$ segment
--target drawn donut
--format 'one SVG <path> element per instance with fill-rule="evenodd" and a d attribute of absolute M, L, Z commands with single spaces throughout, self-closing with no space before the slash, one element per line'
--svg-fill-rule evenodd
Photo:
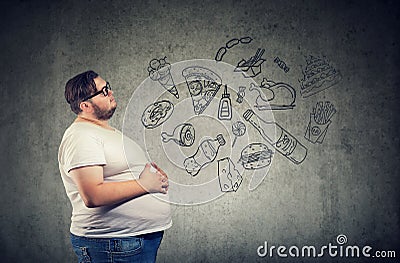
<path fill-rule="evenodd" d="M 165 122 L 172 114 L 174 107 L 172 103 L 170 101 L 166 100 L 161 100 L 163 101 L 158 101 L 151 104 L 146 108 L 142 115 L 142 116 L 141 120 L 143 125 L 148 129 L 152 129 L 157 127 Z"/>

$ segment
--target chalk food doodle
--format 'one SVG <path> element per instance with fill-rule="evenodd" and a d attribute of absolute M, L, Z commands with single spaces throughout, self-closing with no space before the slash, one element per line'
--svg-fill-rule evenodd
<path fill-rule="evenodd" d="M 165 143 L 172 141 L 179 145 L 180 146 L 184 147 L 188 147 L 192 146 L 195 140 L 195 130 L 192 124 L 188 123 L 184 123 L 175 127 L 171 135 L 166 132 L 161 132 L 162 141 Z"/>
<path fill-rule="evenodd" d="M 342 78 L 340 71 L 336 70 L 328 61 L 325 57 L 321 58 L 310 55 L 311 56 L 306 57 L 306 66 L 304 70 L 302 68 L 303 78 L 299 79 L 300 84 L 301 88 L 300 92 L 302 97 L 306 98 L 315 94 L 331 87 L 337 84 Z"/>
<path fill-rule="evenodd" d="M 220 99 L 218 113 L 218 119 L 221 120 L 231 120 L 232 116 L 232 104 L 230 99 L 230 95 L 227 88 L 227 85 L 225 85 L 224 92 L 222 95 L 222 98 Z"/>
<path fill-rule="evenodd" d="M 275 57 L 274 62 L 275 63 L 283 70 L 284 70 L 285 73 L 288 73 L 290 69 L 283 60 L 282 61 L 279 57 Z"/>
<path fill-rule="evenodd" d="M 216 55 L 215 58 L 216 61 L 222 61 L 222 59 L 229 49 L 239 44 L 249 44 L 253 40 L 252 38 L 247 36 L 248 37 L 243 37 L 239 39 L 238 38 L 234 38 L 230 40 L 222 47 L 218 50 Z"/>
<path fill-rule="evenodd" d="M 306 132 L 304 137 L 312 143 L 322 143 L 326 135 L 328 128 L 331 123 L 331 119 L 336 112 L 334 105 L 330 103 L 332 102 L 326 101 L 327 102 L 319 101 L 315 106 L 310 114 L 310 120 L 307 127 Z"/>
<path fill-rule="evenodd" d="M 237 138 L 243 136 L 246 132 L 246 126 L 243 122 L 239 120 L 232 124 L 232 132 L 234 136 L 235 136 L 232 144 L 232 148 L 233 148 L 236 142 Z"/>
<path fill-rule="evenodd" d="M 301 155 L 302 144 L 282 128 L 279 134 L 275 133 L 277 126 L 271 110 L 267 109 L 260 111 L 254 106 L 258 93 L 252 92 L 243 93 L 247 86 L 256 85 L 253 79 L 244 77 L 241 72 L 234 72 L 235 66 L 213 60 L 190 60 L 171 64 L 169 72 L 174 80 L 176 92 L 172 93 L 160 85 L 155 85 L 155 81 L 150 76 L 134 91 L 126 109 L 123 124 L 123 133 L 136 141 L 145 150 L 148 160 L 163 164 L 163 169 L 169 174 L 170 184 L 168 195 L 157 195 L 157 198 L 174 203 L 191 205 L 210 201 L 223 194 L 240 191 L 244 178 L 248 176 L 248 189 L 253 190 L 260 184 L 268 173 L 276 150 L 294 163 L 300 163 L 306 157 Z M 271 127 L 262 134 L 256 129 L 262 121 L 249 118 L 244 113 L 249 109 L 259 112 L 259 116 L 271 123 Z M 232 94 L 239 94 L 241 100 L 231 99 Z M 124 151 L 129 155 L 129 148 Z M 252 156 L 250 151 L 257 151 Z M 251 166 L 258 169 L 247 169 Z M 135 165 L 130 169 L 138 169 Z M 265 134 L 270 140 L 264 139 Z M 179 93 L 179 99 L 174 95 Z"/>
<path fill-rule="evenodd" d="M 225 158 L 218 160 L 218 176 L 219 180 L 220 188 L 222 192 L 236 192 L 240 186 L 242 182 L 243 178 L 240 174 L 238 170 L 236 168 L 234 163 L 229 157 L 225 157 Z"/>
<path fill-rule="evenodd" d="M 196 115 L 203 113 L 217 93 L 219 89 L 222 84 L 222 80 L 216 73 L 209 69 L 204 67 L 198 66 L 192 66 L 186 68 L 182 70 L 182 75 L 185 79 L 192 99 L 193 107 L 194 111 Z"/>
<path fill-rule="evenodd" d="M 262 57 L 265 51 L 265 49 L 260 49 L 260 48 L 256 51 L 255 55 L 246 60 L 247 59 L 243 59 L 238 62 L 236 68 L 235 67 L 235 72 L 242 72 L 244 77 L 248 78 L 252 78 L 255 77 L 261 73 L 261 65 L 266 61 Z"/>
<path fill-rule="evenodd" d="M 238 88 L 239 90 L 237 92 L 237 98 L 236 100 L 239 104 L 242 103 L 245 96 L 245 93 L 246 87 L 240 86 Z"/>
<path fill-rule="evenodd" d="M 251 143 L 244 148 L 241 153 L 241 156 L 239 160 L 243 167 L 248 170 L 261 169 L 270 165 L 274 153 L 270 148 L 269 150 L 268 146 L 262 143 Z"/>
<path fill-rule="evenodd" d="M 215 139 L 209 138 L 203 140 L 198 147 L 196 152 L 191 156 L 185 159 L 183 164 L 187 172 L 192 176 L 196 176 L 200 171 L 204 167 L 210 163 L 214 161 L 218 153 L 220 147 L 225 145 L 226 142 L 222 134 L 218 134 Z"/>
<path fill-rule="evenodd" d="M 179 94 L 175 85 L 174 81 L 170 72 L 171 67 L 170 63 L 166 62 L 166 57 L 158 59 L 156 58 L 151 60 L 147 69 L 150 77 L 153 81 L 158 81 L 166 90 L 172 94 L 178 99 L 179 99 Z"/>
<path fill-rule="evenodd" d="M 265 49 L 258 48 L 254 55 L 247 59 L 243 59 L 234 66 L 224 63 L 222 59 L 229 49 L 239 44 L 249 44 L 253 38 L 246 37 L 238 39 L 232 39 L 219 49 L 214 60 L 198 59 L 169 64 L 165 58 L 151 60 L 148 67 L 149 77 L 134 92 L 124 115 L 123 133 L 139 142 L 146 151 L 148 160 L 163 164 L 163 168 L 170 176 L 170 189 L 167 195 L 156 195 L 156 197 L 172 203 L 192 205 L 210 201 L 225 193 L 239 191 L 244 178 L 249 176 L 248 189 L 253 190 L 261 183 L 267 174 L 275 156 L 280 156 L 297 166 L 303 163 L 308 155 L 308 148 L 289 131 L 274 120 L 272 110 L 292 110 L 296 105 L 296 90 L 289 84 L 264 78 L 259 86 L 252 78 L 261 74 L 262 64 L 266 61 L 263 57 Z M 340 72 L 330 65 L 326 59 L 313 56 L 306 57 L 307 66 L 302 71 L 303 77 L 299 79 L 301 96 L 305 98 L 316 94 L 338 83 L 342 78 Z M 319 101 L 312 110 L 304 137 L 306 141 L 313 143 L 323 143 L 336 108 L 328 101 Z M 287 74 L 290 69 L 282 59 L 276 56 L 273 62 Z M 232 94 L 236 94 L 236 99 L 231 98 Z M 161 85 L 154 85 L 155 80 Z M 140 105 L 147 105 L 143 110 Z"/>
<path fill-rule="evenodd" d="M 162 101 L 157 101 L 147 106 L 142 115 L 141 120 L 144 127 L 148 129 L 153 129 L 159 126 L 165 122 L 172 114 L 174 107 L 173 105 L 170 101 L 166 100 L 160 100 Z"/>
<path fill-rule="evenodd" d="M 291 161 L 296 164 L 302 163 L 305 159 L 307 155 L 307 148 L 302 144 L 292 135 L 289 132 L 276 122 L 263 120 L 263 119 L 256 115 L 252 109 L 248 109 L 243 115 L 244 119 L 250 123 L 260 134 L 264 140 L 274 147 L 274 149 Z M 272 129 L 276 129 L 277 135 L 277 139 L 272 139 L 269 135 Z"/>
<path fill-rule="evenodd" d="M 296 96 L 296 92 L 294 88 L 288 84 L 281 82 L 276 83 L 268 79 L 264 78 L 260 86 L 254 85 L 256 84 L 251 84 L 249 90 L 257 92 L 258 94 L 254 107 L 260 111 L 269 109 L 274 110 L 280 110 L 293 109 L 295 106 Z"/>

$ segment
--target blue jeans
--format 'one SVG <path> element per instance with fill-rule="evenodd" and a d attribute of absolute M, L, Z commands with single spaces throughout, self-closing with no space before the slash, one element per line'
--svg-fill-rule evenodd
<path fill-rule="evenodd" d="M 111 263 L 134 262 L 139 262 L 148 263 L 156 262 L 157 251 L 162 239 L 164 231 L 151 233 L 132 237 L 116 238 L 92 238 L 82 237 L 71 234 L 71 242 L 74 251 L 78 257 L 78 263 Z"/>

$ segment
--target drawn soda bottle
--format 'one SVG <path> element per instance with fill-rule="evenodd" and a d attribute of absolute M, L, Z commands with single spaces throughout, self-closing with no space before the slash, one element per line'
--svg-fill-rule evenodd
<path fill-rule="evenodd" d="M 265 140 L 270 144 L 280 153 L 294 163 L 299 164 L 304 161 L 307 155 L 307 148 L 303 145 L 292 135 L 277 123 L 272 121 L 266 121 L 260 118 L 249 108 L 243 115 L 244 119 L 254 126 Z M 276 131 L 276 138 L 274 139 L 268 136 L 274 134 Z"/>
<path fill-rule="evenodd" d="M 227 85 L 225 85 L 224 94 L 223 92 L 222 97 L 219 104 L 218 117 L 221 120 L 230 120 L 232 117 L 232 107 L 230 97 L 230 95 L 227 90 Z"/>
<path fill-rule="evenodd" d="M 195 154 L 189 157 L 184 160 L 184 166 L 187 172 L 192 176 L 196 176 L 203 167 L 210 163 L 214 161 L 217 155 L 218 151 L 221 146 L 225 145 L 226 142 L 222 134 L 218 134 L 215 139 L 210 138 L 205 140 L 201 142 Z"/>

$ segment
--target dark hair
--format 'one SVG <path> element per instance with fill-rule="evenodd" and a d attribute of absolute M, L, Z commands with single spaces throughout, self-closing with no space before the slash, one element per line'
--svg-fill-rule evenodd
<path fill-rule="evenodd" d="M 79 105 L 85 98 L 97 91 L 95 81 L 94 83 L 94 78 L 98 77 L 97 73 L 91 70 L 79 74 L 67 81 L 65 88 L 65 96 L 66 100 L 70 105 L 72 111 L 77 114 L 81 112 Z"/>

